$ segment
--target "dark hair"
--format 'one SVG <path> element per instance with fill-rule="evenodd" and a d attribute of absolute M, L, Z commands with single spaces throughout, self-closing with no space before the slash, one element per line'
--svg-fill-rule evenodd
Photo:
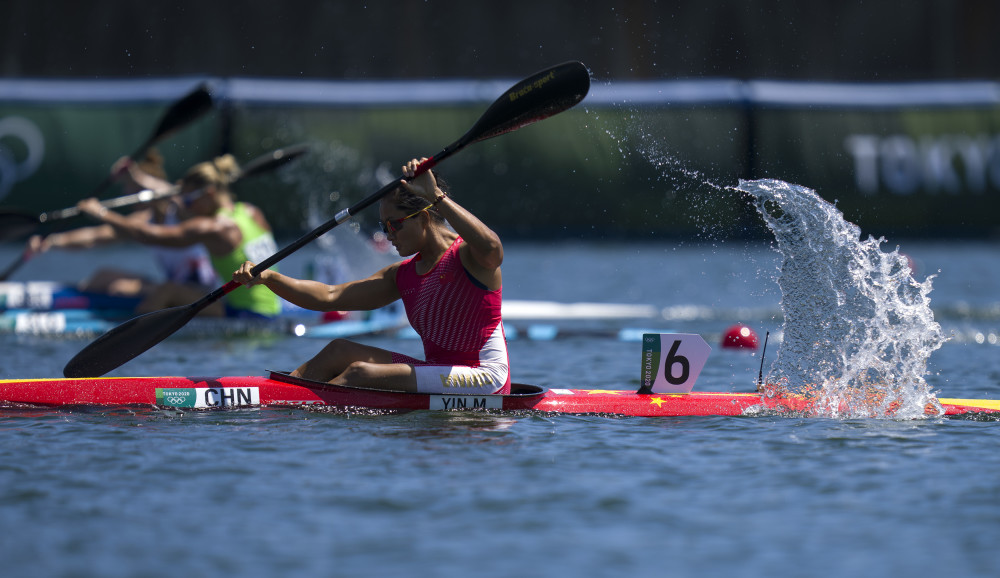
<path fill-rule="evenodd" d="M 398 209 L 406 214 L 410 214 L 422 210 L 428 206 L 427 200 L 409 191 L 404 186 L 399 186 L 393 192 L 388 195 L 387 199 L 395 205 Z M 435 178 L 438 188 L 443 192 L 450 196 L 449 186 L 447 182 L 434 171 L 430 171 Z M 438 212 L 437 207 L 431 207 L 426 211 L 435 221 L 444 222 L 444 217 Z"/>

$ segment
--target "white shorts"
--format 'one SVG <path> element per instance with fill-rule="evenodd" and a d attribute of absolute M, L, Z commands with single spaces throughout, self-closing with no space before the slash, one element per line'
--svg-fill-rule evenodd
<path fill-rule="evenodd" d="M 500 391 L 508 381 L 509 367 L 505 364 L 484 364 L 477 367 L 465 366 L 435 365 L 393 352 L 393 363 L 408 363 L 414 367 L 418 392 L 423 393 L 448 394 L 491 394 Z"/>

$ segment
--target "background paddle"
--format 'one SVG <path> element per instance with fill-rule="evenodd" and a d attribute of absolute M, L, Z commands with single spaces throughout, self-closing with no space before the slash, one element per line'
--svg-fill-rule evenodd
<path fill-rule="evenodd" d="M 298 158 L 309 150 L 309 144 L 300 144 L 278 149 L 258 157 L 247 163 L 233 180 L 233 184 L 245 178 L 274 170 Z M 8 220 L 18 220 L 31 224 L 33 228 L 48 222 L 74 217 L 80 214 L 80 210 L 75 206 L 55 211 L 52 211 L 36 215 L 13 209 L 0 208 L 0 225 L 6 226 Z M 126 207 L 176 195 L 180 190 L 177 186 L 161 191 L 143 190 L 136 193 L 106 200 L 99 203 L 106 208 L 113 209 Z M 10 240 L 16 237 L 5 230 L 0 236 L 0 240 Z"/>
<path fill-rule="evenodd" d="M 270 172 L 298 158 L 309 151 L 311 147 L 309 144 L 304 143 L 277 149 L 268 154 L 262 155 L 252 160 L 242 167 L 236 181 L 259 174 Z"/>
<path fill-rule="evenodd" d="M 310 146 L 306 144 L 299 144 L 275 150 L 252 160 L 242 168 L 231 184 L 234 184 L 248 177 L 273 171 L 298 158 L 309 151 Z M 162 191 L 143 190 L 136 193 L 102 201 L 101 206 L 111 209 L 146 203 L 176 195 L 180 192 L 180 187 L 174 186 Z M 33 232 L 43 223 L 69 218 L 79 215 L 80 211 L 76 206 L 60 210 L 48 212 L 37 216 L 10 210 L 0 209 L 0 222 L 6 217 L 19 214 L 23 216 L 23 220 L 32 222 L 33 226 L 28 232 Z M 34 255 L 27 250 L 0 274 L 0 282 L 5 281 Z M 0 240 L 5 240 L 2 234 Z"/>
<path fill-rule="evenodd" d="M 586 96 L 590 85 L 589 72 L 581 62 L 565 63 L 539 72 L 517 83 L 498 98 L 465 135 L 420 165 L 416 174 L 421 174 L 471 144 L 510 132 L 573 107 Z M 69 378 L 101 376 L 141 354 L 178 330 L 205 308 L 239 286 L 232 281 L 191 304 L 166 309 L 133 318 L 96 339 L 70 360 L 64 368 L 64 375 Z M 257 275 L 377 201 L 398 187 L 403 180 L 402 176 L 350 207 L 254 267 L 252 274 Z"/>
<path fill-rule="evenodd" d="M 13 241 L 25 238 L 35 232 L 41 224 L 40 216 L 15 209 L 0 208 L 0 242 Z"/>
<path fill-rule="evenodd" d="M 212 98 L 205 85 L 201 85 L 172 105 L 164 113 L 150 137 L 128 157 L 134 162 L 142 158 L 149 148 L 193 122 L 212 109 Z M 53 213 L 44 213 L 37 215 L 9 209 L 0 209 L 0 242 L 22 238 L 36 231 L 39 225 L 53 218 L 63 218 Z M 114 182 L 118 173 L 111 173 L 92 191 L 89 197 L 97 197 Z"/>
<path fill-rule="evenodd" d="M 154 131 L 146 141 L 128 157 L 135 163 L 145 156 L 148 149 L 201 117 L 212 109 L 213 102 L 206 85 L 202 84 L 173 105 L 164 113 Z M 113 173 L 107 176 L 94 190 L 88 197 L 98 197 L 115 179 L 118 175 Z"/>

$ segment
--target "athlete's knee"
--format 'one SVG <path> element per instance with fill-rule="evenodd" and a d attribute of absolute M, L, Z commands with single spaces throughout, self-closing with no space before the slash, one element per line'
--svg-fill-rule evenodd
<path fill-rule="evenodd" d="M 345 339 L 339 338 L 331 341 L 324 347 L 324 353 L 334 353 L 346 350 L 353 343 Z"/>
<path fill-rule="evenodd" d="M 351 358 L 344 348 L 344 343 L 350 343 L 345 340 L 338 339 L 329 343 L 319 352 L 298 368 L 293 374 L 308 379 L 319 381 L 329 381 L 339 376 L 350 363 Z"/>
<path fill-rule="evenodd" d="M 322 355 L 330 359 L 335 359 L 345 364 L 355 360 L 368 360 L 372 355 L 369 347 L 357 343 L 346 339 L 339 338 L 332 341 L 325 346 Z"/>
<path fill-rule="evenodd" d="M 369 386 L 378 381 L 380 376 L 376 370 L 377 364 L 364 361 L 353 361 L 346 366 L 342 372 L 330 381 L 339 385 L 362 386 Z"/>
<path fill-rule="evenodd" d="M 363 361 L 353 361 L 347 365 L 341 376 L 346 379 L 353 381 L 358 380 L 367 380 L 373 378 L 373 370 L 374 364 Z"/>

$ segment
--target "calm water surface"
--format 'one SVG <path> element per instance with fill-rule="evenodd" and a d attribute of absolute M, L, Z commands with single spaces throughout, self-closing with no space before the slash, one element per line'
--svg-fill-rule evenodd
<path fill-rule="evenodd" d="M 6 574 L 60 576 L 334 576 L 389 575 L 452 577 L 507 576 L 737 575 L 742 576 L 997 576 L 996 545 L 1000 540 L 1000 423 L 962 419 L 891 420 L 810 418 L 778 416 L 662 419 L 424 412 L 385 416 L 274 408 L 202 414 L 151 410 L 0 411 L 0 549 Z M 726 326 L 742 321 L 773 338 L 766 357 L 773 360 L 782 323 L 775 279 L 779 257 L 765 245 L 509 244 L 505 272 L 505 298 L 648 303 L 667 310 L 660 320 L 601 322 L 607 330 L 635 324 L 702 334 L 714 347 Z M 1000 397 L 1000 351 L 992 342 L 1000 331 L 1000 246 L 988 243 L 900 243 L 922 277 L 938 274 L 931 297 L 936 319 L 953 338 L 932 356 L 927 380 L 942 397 Z M 539 385 L 631 389 L 638 384 L 639 344 L 607 337 L 581 336 L 543 342 L 520 340 L 510 342 L 514 379 Z M 117 375 L 198 374 L 253 374 L 290 368 L 323 346 L 322 341 L 276 338 L 172 338 L 113 373 Z M 85 341 L 0 335 L 0 377 L 55 377 Z M 97 262 L 146 267 L 141 248 L 89 252 L 86 258 L 50 255 L 27 264 L 20 279 L 77 279 Z M 759 355 L 715 349 L 696 389 L 749 392 L 758 374 Z M 365 342 L 418 354 L 417 342 L 373 336 Z M 18 247 L 0 246 L 2 264 L 15 258 Z M 286 271 L 297 273 L 307 255 L 288 261 Z"/>

